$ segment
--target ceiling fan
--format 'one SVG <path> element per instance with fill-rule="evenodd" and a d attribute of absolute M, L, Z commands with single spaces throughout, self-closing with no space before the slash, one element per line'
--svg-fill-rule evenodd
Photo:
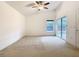
<path fill-rule="evenodd" d="M 41 9 L 48 9 L 47 5 L 51 4 L 49 2 L 41 1 L 34 1 L 36 2 L 26 5 L 28 7 L 37 8 L 39 12 Z"/>

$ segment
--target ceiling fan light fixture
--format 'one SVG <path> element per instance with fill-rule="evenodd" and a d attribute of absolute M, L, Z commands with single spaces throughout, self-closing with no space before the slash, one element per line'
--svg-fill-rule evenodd
<path fill-rule="evenodd" d="M 43 9 L 45 7 L 43 5 L 39 5 L 38 7 L 39 9 Z"/>
<path fill-rule="evenodd" d="M 39 9 L 43 9 L 43 7 L 38 7 Z"/>
<path fill-rule="evenodd" d="M 51 4 L 48 2 L 45 3 L 44 1 L 36 1 L 33 3 L 28 5 L 32 6 L 32 8 L 35 8 L 39 10 L 40 11 L 42 9 L 48 9 L 47 5 Z"/>

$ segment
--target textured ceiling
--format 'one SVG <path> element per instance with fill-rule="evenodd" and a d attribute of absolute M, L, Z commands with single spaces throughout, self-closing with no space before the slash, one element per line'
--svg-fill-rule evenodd
<path fill-rule="evenodd" d="M 61 4 L 63 2 L 59 1 L 47 1 L 51 3 L 48 5 L 48 7 L 50 9 L 44 9 L 40 11 L 37 10 L 37 9 L 30 7 L 26 7 L 26 5 L 27 5 L 34 2 L 35 1 L 8 1 L 5 3 L 8 3 L 10 5 L 14 8 L 21 13 L 26 16 L 30 16 L 39 12 L 41 13 L 42 11 L 42 13 L 45 12 L 53 11 L 57 9 Z"/>

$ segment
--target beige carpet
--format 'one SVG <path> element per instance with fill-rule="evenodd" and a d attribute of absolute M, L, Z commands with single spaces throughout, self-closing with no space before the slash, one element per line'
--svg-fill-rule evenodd
<path fill-rule="evenodd" d="M 73 48 L 69 45 L 65 43 L 65 41 L 56 37 L 53 37 L 50 36 L 46 37 L 25 37 L 17 42 L 13 44 L 7 48 L 1 51 L 0 52 L 0 56 L 5 57 L 41 57 L 39 56 L 44 57 L 51 57 L 49 56 L 54 57 L 58 56 L 65 57 L 63 56 L 67 57 L 66 56 L 70 57 L 79 56 L 79 50 L 77 50 Z"/>

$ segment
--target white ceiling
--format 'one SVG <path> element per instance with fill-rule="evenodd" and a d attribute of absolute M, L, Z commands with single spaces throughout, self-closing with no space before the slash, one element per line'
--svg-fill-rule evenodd
<path fill-rule="evenodd" d="M 30 16 L 39 12 L 47 12 L 56 10 L 61 4 L 63 2 L 59 1 L 47 1 L 51 3 L 48 5 L 48 8 L 50 9 L 44 9 L 40 11 L 37 10 L 37 9 L 30 7 L 26 7 L 26 5 L 27 5 L 34 2 L 35 1 L 8 1 L 5 3 L 7 3 L 13 7 L 14 8 L 21 13 L 26 16 Z"/>

